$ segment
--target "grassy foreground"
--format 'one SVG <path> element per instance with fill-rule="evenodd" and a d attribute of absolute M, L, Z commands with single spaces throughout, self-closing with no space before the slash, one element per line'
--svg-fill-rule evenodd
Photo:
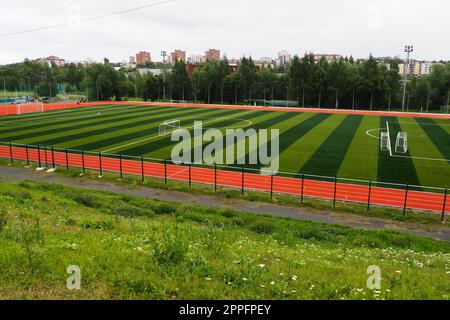
<path fill-rule="evenodd" d="M 341 227 L 240 213 L 231 211 L 161 202 L 146 199 L 33 182 L 0 182 L 0 298 L 29 299 L 230 299 L 450 299 L 450 244 L 391 232 L 359 231 Z M 81 269 L 82 284 L 79 292 L 66 289 L 67 267 L 71 265 L 78 265 Z M 382 274 L 381 290 L 376 291 L 367 290 L 367 268 L 372 265 L 380 266 Z"/>

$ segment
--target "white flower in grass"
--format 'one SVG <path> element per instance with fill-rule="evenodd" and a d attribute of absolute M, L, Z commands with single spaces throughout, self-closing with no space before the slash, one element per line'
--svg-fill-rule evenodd
<path fill-rule="evenodd" d="M 266 265 L 264 264 L 259 264 L 258 267 L 262 268 L 260 269 L 265 268 Z"/>
<path fill-rule="evenodd" d="M 290 278 L 294 281 L 296 281 L 298 277 L 295 275 L 294 275 Z"/>
<path fill-rule="evenodd" d="M 265 285 L 261 284 L 260 285 L 261 288 L 265 288 Z"/>
<path fill-rule="evenodd" d="M 396 273 L 401 274 L 403 272 L 400 270 L 395 271 Z"/>
<path fill-rule="evenodd" d="M 212 279 L 213 278 L 206 277 L 205 280 L 207 281 L 211 281 Z"/>
<path fill-rule="evenodd" d="M 271 281 L 273 282 L 270 282 L 271 285 L 275 285 L 275 281 Z"/>
<path fill-rule="evenodd" d="M 244 278 L 241 279 L 244 281 L 248 281 L 248 279 L 244 277 Z"/>

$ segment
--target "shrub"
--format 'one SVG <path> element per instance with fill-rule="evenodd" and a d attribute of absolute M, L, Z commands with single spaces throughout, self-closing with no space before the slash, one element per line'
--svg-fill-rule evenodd
<path fill-rule="evenodd" d="M 259 234 L 270 234 L 274 232 L 275 231 L 275 227 L 272 223 L 265 221 L 260 221 L 262 222 L 257 222 L 250 227 L 251 230 Z"/>
<path fill-rule="evenodd" d="M 103 230 L 111 230 L 115 227 L 114 226 L 112 221 L 104 220 L 106 221 L 98 221 L 82 220 L 84 221 L 80 221 L 79 224 L 80 226 L 86 229 Z"/>
<path fill-rule="evenodd" d="M 169 203 L 162 203 L 160 204 L 156 204 L 153 208 L 154 212 L 159 215 L 171 214 L 176 212 L 178 207 L 179 207 L 178 205 Z"/>
<path fill-rule="evenodd" d="M 94 208 L 98 207 L 99 205 L 99 201 L 98 203 L 97 197 L 91 194 L 83 193 L 77 193 L 79 194 L 72 195 L 72 199 L 79 204 L 80 204 L 87 207 Z"/>
<path fill-rule="evenodd" d="M 7 223 L 7 216 L 6 218 L 7 213 L 6 209 L 2 208 L 0 208 L 0 233 L 4 227 Z"/>
<path fill-rule="evenodd" d="M 172 230 L 168 230 L 164 235 L 161 241 L 158 241 L 154 249 L 153 256 L 157 264 L 164 265 L 175 265 L 179 264 L 185 260 L 188 250 L 188 243 L 184 241 L 183 235 L 178 228 Z"/>
<path fill-rule="evenodd" d="M 112 206 L 111 210 L 115 215 L 129 218 L 130 217 L 137 217 L 139 216 L 150 217 L 154 216 L 154 212 L 151 208 L 147 209 L 143 209 L 129 204 L 124 203 L 120 203 Z"/>

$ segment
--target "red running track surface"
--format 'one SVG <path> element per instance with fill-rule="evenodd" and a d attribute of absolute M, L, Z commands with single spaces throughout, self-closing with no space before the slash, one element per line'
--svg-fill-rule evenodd
<path fill-rule="evenodd" d="M 122 172 L 126 174 L 143 175 L 148 177 L 167 178 L 173 180 L 190 181 L 197 183 L 230 187 L 235 188 L 268 192 L 272 189 L 274 193 L 286 194 L 311 197 L 336 200 L 368 204 L 369 198 L 369 186 L 336 182 L 332 181 L 320 181 L 289 177 L 274 176 L 273 178 L 255 173 L 245 173 L 237 171 L 217 170 L 205 168 L 168 164 L 134 160 L 114 158 L 89 154 L 69 153 L 58 151 L 53 152 L 48 148 L 39 151 L 35 148 L 12 147 L 2 145 L 0 149 L 0 157 L 21 160 L 28 160 L 35 162 L 41 161 L 41 164 L 50 167 L 54 164 L 64 166 L 68 163 L 70 167 L 82 168 L 84 163 L 85 169 L 100 170 L 114 172 Z M 411 209 L 440 212 L 444 210 L 444 194 L 409 190 L 407 196 L 406 207 Z M 374 186 L 370 188 L 370 204 L 375 205 L 399 207 L 404 208 L 406 191 L 401 189 Z M 446 197 L 445 212 L 450 212 L 450 197 Z"/>

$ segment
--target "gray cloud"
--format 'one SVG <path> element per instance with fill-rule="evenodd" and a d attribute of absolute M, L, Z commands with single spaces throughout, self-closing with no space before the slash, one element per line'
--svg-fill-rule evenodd
<path fill-rule="evenodd" d="M 125 60 L 139 50 L 147 50 L 158 60 L 160 50 L 185 49 L 188 53 L 202 53 L 209 48 L 219 48 L 230 57 L 238 57 L 244 54 L 256 57 L 265 56 L 276 56 L 277 52 L 284 49 L 300 55 L 308 51 L 320 53 L 334 53 L 364 57 L 371 53 L 377 56 L 400 55 L 404 44 L 410 43 L 415 45 L 417 58 L 450 60 L 450 42 L 446 41 L 450 30 L 446 17 L 450 9 L 450 3 L 445 0 L 340 0 L 324 0 L 306 1 L 286 0 L 282 2 L 265 0 L 177 0 L 171 3 L 127 14 L 79 24 L 72 24 L 61 28 L 0 38 L 0 63 L 7 63 L 50 55 L 56 55 L 71 60 L 82 60 L 89 57 L 98 60 L 107 57 L 114 61 Z M 126 2 L 114 0 L 91 0 L 68 1 L 42 0 L 38 1 L 16 0 L 2 3 L 2 12 L 0 22 L 0 33 L 12 32 L 42 26 L 76 21 L 80 18 L 96 16 L 115 11 L 141 6 L 153 2 L 142 0 L 130 0 Z"/>

